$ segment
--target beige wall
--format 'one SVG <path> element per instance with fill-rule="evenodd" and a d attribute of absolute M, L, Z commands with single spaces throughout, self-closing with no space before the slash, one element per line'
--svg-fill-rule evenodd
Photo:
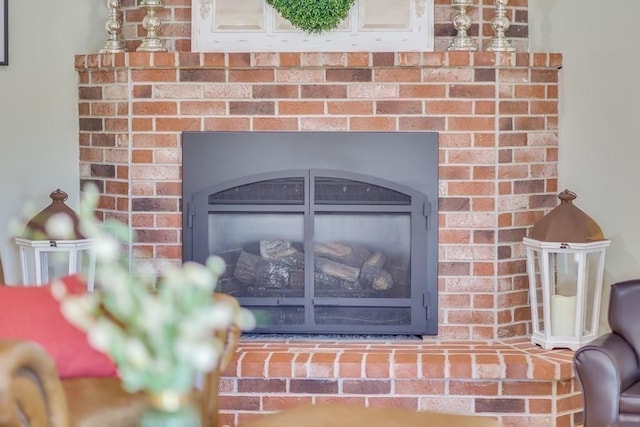
<path fill-rule="evenodd" d="M 637 53 L 640 42 L 640 34 L 637 30 L 637 17 L 640 13 L 640 2 L 636 0 L 618 0 L 614 2 L 604 2 L 577 0 L 530 0 L 530 50 L 563 52 L 563 69 L 560 74 L 559 181 L 561 189 L 569 188 L 578 194 L 576 205 L 597 220 L 612 243 L 607 253 L 600 325 L 601 332 L 608 330 L 606 314 L 608 305 L 609 285 L 622 280 L 640 277 L 640 193 L 636 172 L 640 166 L 640 122 L 638 100 L 640 96 L 640 57 Z"/>
<path fill-rule="evenodd" d="M 99 50 L 106 36 L 104 26 L 106 12 L 103 0 L 78 1 L 67 0 L 28 2 L 30 1 L 9 1 L 9 67 L 0 67 L 0 252 L 3 260 L 7 282 L 18 282 L 19 276 L 15 245 L 8 225 L 10 220 L 21 217 L 22 207 L 31 201 L 38 210 L 49 204 L 49 193 L 59 187 L 70 194 L 69 206 L 76 207 L 78 191 L 77 79 L 74 67 L 74 54 Z"/>
<path fill-rule="evenodd" d="M 530 30 L 531 50 L 563 52 L 564 58 L 560 86 L 559 176 L 561 189 L 569 188 L 579 194 L 575 204 L 598 221 L 606 235 L 612 242 L 607 254 L 605 285 L 627 279 L 640 277 L 640 194 L 637 172 L 640 168 L 640 81 L 640 56 L 638 52 L 640 41 L 637 18 L 640 13 L 640 2 L 636 0 L 619 0 L 612 2 L 573 0 L 530 0 Z"/>

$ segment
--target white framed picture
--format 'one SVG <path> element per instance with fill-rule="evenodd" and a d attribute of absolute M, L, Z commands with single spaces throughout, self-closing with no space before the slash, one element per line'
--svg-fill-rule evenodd
<path fill-rule="evenodd" d="M 0 65 L 8 65 L 8 0 L 0 0 Z"/>
<path fill-rule="evenodd" d="M 192 0 L 192 51 L 197 52 L 352 52 L 434 51 L 434 0 L 355 0 L 347 17 L 333 30 L 312 34 L 296 28 L 264 0 Z M 301 4 L 312 0 L 301 0 Z"/>

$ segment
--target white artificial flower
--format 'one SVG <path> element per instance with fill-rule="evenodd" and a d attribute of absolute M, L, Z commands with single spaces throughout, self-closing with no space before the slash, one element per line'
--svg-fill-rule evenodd
<path fill-rule="evenodd" d="M 182 286 L 184 282 L 182 273 L 178 267 L 174 265 L 166 265 L 162 273 L 162 286 L 168 287 L 174 289 L 178 289 Z"/>
<path fill-rule="evenodd" d="M 214 368 L 218 363 L 219 355 L 217 350 L 211 345 L 201 343 L 194 346 L 192 351 L 190 354 L 190 358 L 192 362 L 192 366 L 198 371 L 205 372 Z"/>
<path fill-rule="evenodd" d="M 209 310 L 199 310 L 196 312 L 190 313 L 182 317 L 182 321 L 177 329 L 180 336 L 190 340 L 196 341 L 202 338 L 208 338 L 211 333 L 211 328 L 208 321 L 209 315 Z"/>
<path fill-rule="evenodd" d="M 215 281 L 213 276 L 210 270 L 204 266 L 200 264 L 193 262 L 185 262 L 182 267 L 182 272 L 184 276 L 185 281 L 201 289 L 212 289 L 213 285 Z"/>
<path fill-rule="evenodd" d="M 207 371 L 216 366 L 219 356 L 217 349 L 213 346 L 209 340 L 205 341 L 195 342 L 183 339 L 178 339 L 175 346 L 176 353 L 179 359 L 184 361 L 197 371 Z"/>
<path fill-rule="evenodd" d="M 112 262 L 118 259 L 120 252 L 120 246 L 117 240 L 113 238 L 105 236 L 100 236 L 94 238 L 92 242 L 92 249 L 97 259 L 98 259 L 102 262 Z"/>
<path fill-rule="evenodd" d="M 145 263 L 146 264 L 141 264 L 137 271 L 138 276 L 143 283 L 153 283 L 157 276 L 156 272 L 153 266 Z"/>
<path fill-rule="evenodd" d="M 222 302 L 218 302 L 211 308 L 207 319 L 207 323 L 212 329 L 219 330 L 225 329 L 229 327 L 232 323 L 234 319 L 234 308 L 229 304 Z"/>
<path fill-rule="evenodd" d="M 22 211 L 22 213 L 25 218 L 31 218 L 37 215 L 38 211 L 38 209 L 36 205 L 33 201 L 29 201 L 23 206 Z"/>
<path fill-rule="evenodd" d="M 242 330 L 248 331 L 249 330 L 253 330 L 256 326 L 256 319 L 253 313 L 249 310 L 244 308 L 240 308 L 240 311 L 236 315 L 234 321 L 237 326 Z"/>
<path fill-rule="evenodd" d="M 105 298 L 109 298 L 112 303 L 110 308 L 117 316 L 130 317 L 135 313 L 137 309 L 134 298 L 132 298 L 132 285 L 128 272 L 117 269 L 113 270 L 108 268 L 98 268 L 96 272 L 96 281 L 101 284 L 105 293 Z"/>
<path fill-rule="evenodd" d="M 91 346 L 101 351 L 109 353 L 108 352 L 113 343 L 116 339 L 116 331 L 113 325 L 107 319 L 98 319 L 91 328 L 87 330 L 88 340 Z"/>
<path fill-rule="evenodd" d="M 61 304 L 61 310 L 64 316 L 73 324 L 85 330 L 93 326 L 94 322 L 92 313 L 97 305 L 97 301 L 94 297 L 94 294 L 87 294 L 85 295 L 77 296 L 63 300 Z"/>
<path fill-rule="evenodd" d="M 66 286 L 63 281 L 59 280 L 53 280 L 51 286 L 51 292 L 53 297 L 58 301 L 62 301 L 67 294 L 67 290 Z"/>
<path fill-rule="evenodd" d="M 151 357 L 145 347 L 143 343 L 138 340 L 134 338 L 130 338 L 124 341 L 124 353 L 127 360 L 133 368 L 140 369 L 146 369 L 151 362 Z"/>
<path fill-rule="evenodd" d="M 12 219 L 8 222 L 8 226 L 7 229 L 9 234 L 12 235 L 16 236 L 20 236 L 23 234 L 25 227 L 25 223 L 22 221 L 16 219 Z"/>
<path fill-rule="evenodd" d="M 210 271 L 217 277 L 223 276 L 226 266 L 224 261 L 221 257 L 213 255 L 209 257 L 206 262 L 206 264 Z"/>
<path fill-rule="evenodd" d="M 74 225 L 71 217 L 63 213 L 56 213 L 49 218 L 46 222 L 44 226 L 47 234 L 50 238 L 57 239 L 74 239 Z"/>
<path fill-rule="evenodd" d="M 158 298 L 150 295 L 143 295 L 141 302 L 140 311 L 136 319 L 139 326 L 149 337 L 152 341 L 157 341 L 161 340 L 167 326 L 172 325 L 177 321 L 174 308 L 165 304 Z"/>

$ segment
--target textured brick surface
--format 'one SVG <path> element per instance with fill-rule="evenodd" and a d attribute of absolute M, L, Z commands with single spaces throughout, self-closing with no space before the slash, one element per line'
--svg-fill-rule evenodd
<path fill-rule="evenodd" d="M 243 339 L 233 363 L 224 373 L 220 390 L 222 417 L 230 425 L 236 425 L 256 414 L 280 410 L 305 402 L 319 403 L 338 402 L 357 405 L 399 407 L 417 410 L 433 410 L 454 413 L 475 413 L 496 417 L 506 426 L 545 426 L 550 427 L 573 426 L 581 411 L 582 400 L 572 369 L 573 352 L 566 350 L 543 350 L 524 339 L 501 341 L 473 341 L 399 340 L 395 341 L 377 340 L 275 340 Z M 238 399 L 247 399 L 240 404 Z"/>
<path fill-rule="evenodd" d="M 79 55 L 75 62 L 79 75 L 79 135 L 81 180 L 96 183 L 103 193 L 101 217 L 117 216 L 133 222 L 143 239 L 134 245 L 132 255 L 142 263 L 157 267 L 162 259 L 180 263 L 181 156 L 180 139 L 183 130 L 390 131 L 438 131 L 440 139 L 439 162 L 439 339 L 501 339 L 528 335 L 529 326 L 524 255 L 521 240 L 530 226 L 557 203 L 558 117 L 558 74 L 562 56 L 555 54 L 442 53 L 286 53 L 253 54 L 133 53 L 110 55 Z M 373 357 L 363 365 L 346 360 L 338 367 L 317 360 L 313 365 L 318 377 L 340 370 L 348 378 L 387 376 L 384 362 Z M 294 366 L 278 365 L 271 368 L 305 377 L 302 358 Z M 462 379 L 469 375 L 464 362 L 447 367 Z M 482 376 L 493 376 L 493 364 L 483 364 Z M 508 363 L 508 370 L 519 369 Z"/>

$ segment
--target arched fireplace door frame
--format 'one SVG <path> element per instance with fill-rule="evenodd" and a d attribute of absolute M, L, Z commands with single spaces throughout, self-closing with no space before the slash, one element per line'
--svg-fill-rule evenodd
<path fill-rule="evenodd" d="M 320 169 L 299 169 L 256 174 L 217 184 L 185 196 L 183 235 L 183 259 L 203 263 L 210 254 L 210 243 L 209 216 L 213 214 L 303 214 L 303 239 L 305 266 L 314 266 L 314 224 L 318 215 L 374 215 L 378 214 L 408 216 L 410 226 L 409 297 L 337 298 L 314 296 L 314 269 L 305 268 L 304 295 L 299 298 L 291 298 L 239 296 L 240 303 L 247 308 L 257 307 L 304 306 L 304 322 L 284 325 L 259 325 L 255 332 L 264 333 L 410 334 L 437 334 L 437 220 L 434 227 L 431 209 L 432 204 L 424 194 L 407 186 L 376 177 L 342 170 Z M 320 307 L 367 307 L 372 310 L 383 311 L 395 306 L 411 315 L 408 323 L 391 325 L 379 324 L 317 324 L 314 320 L 314 311 Z M 211 196 L 252 184 L 284 180 L 304 185 L 304 198 L 298 201 L 268 202 L 245 200 L 216 200 Z M 377 200 L 341 201 L 334 203 L 315 200 L 316 182 L 343 182 L 367 186 L 385 194 L 382 201 Z"/>

